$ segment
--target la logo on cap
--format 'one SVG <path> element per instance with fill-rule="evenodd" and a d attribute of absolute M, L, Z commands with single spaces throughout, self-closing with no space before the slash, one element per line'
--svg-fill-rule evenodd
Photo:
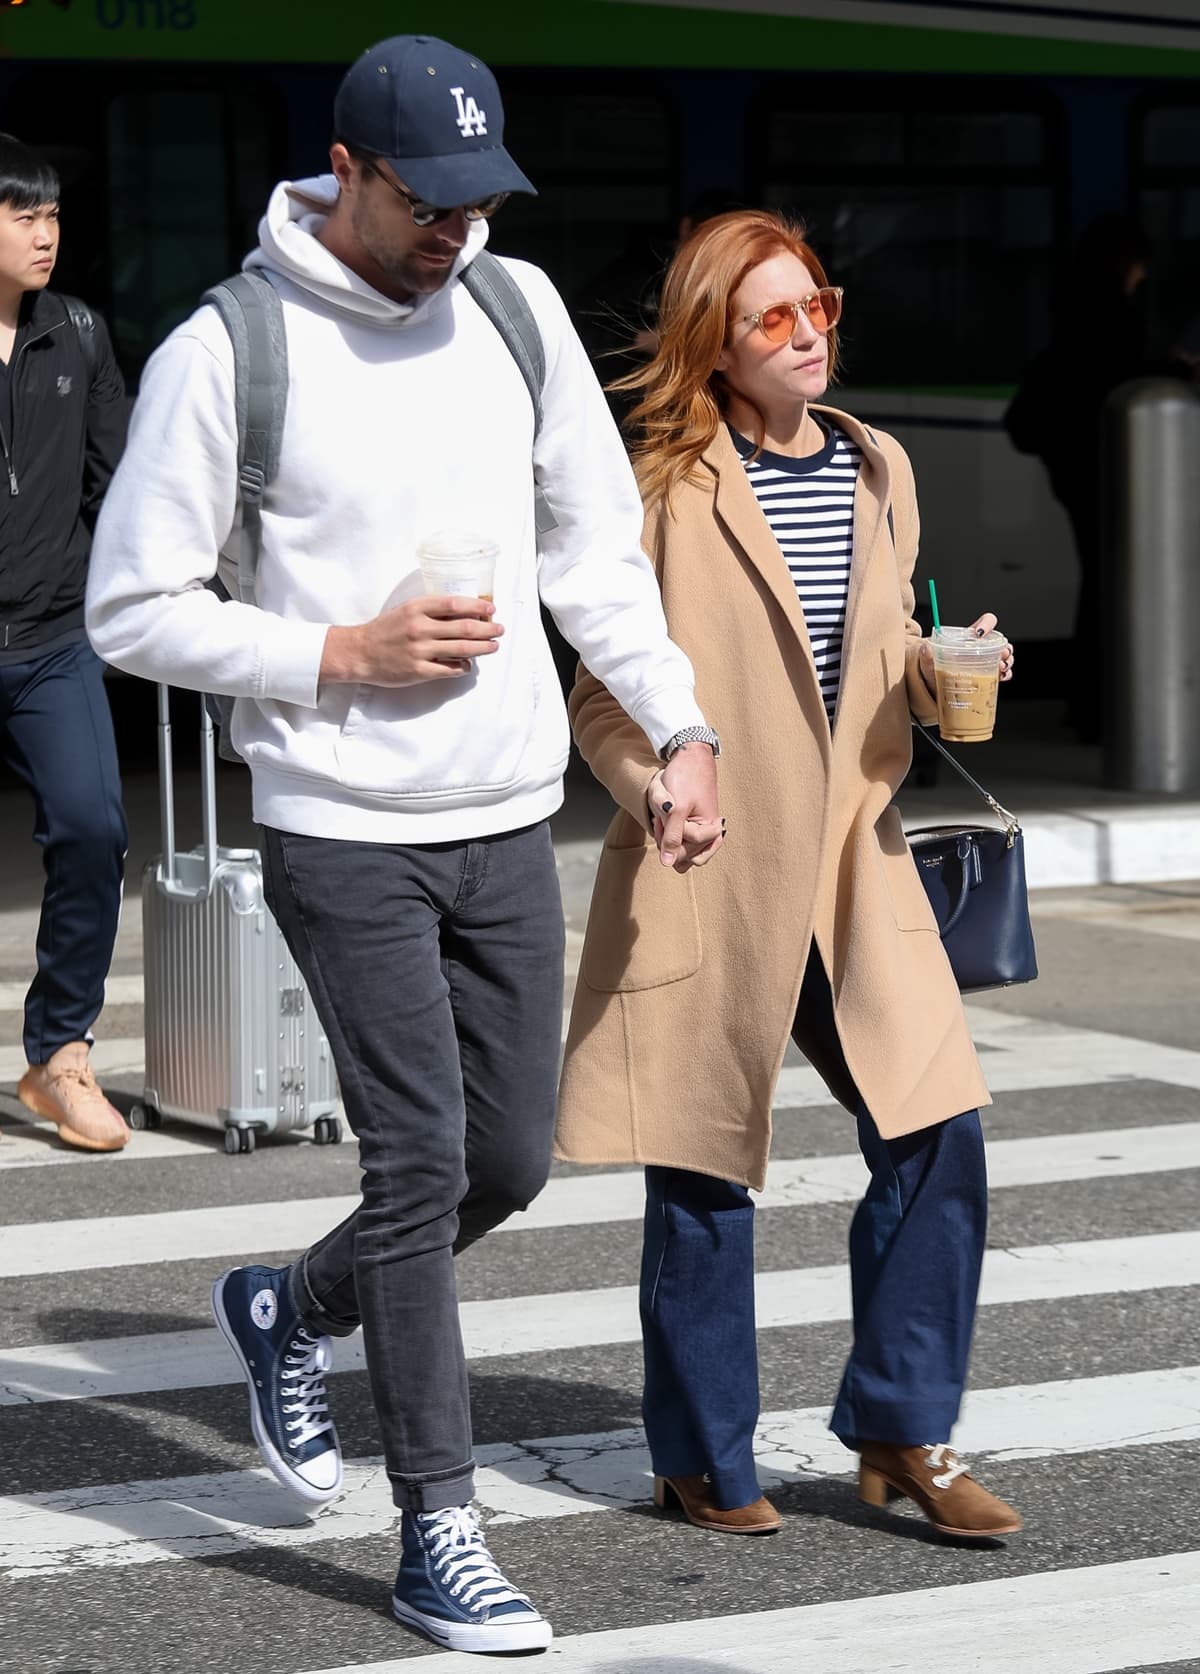
<path fill-rule="evenodd" d="M 455 99 L 458 111 L 457 124 L 464 138 L 468 138 L 474 135 L 487 135 L 486 111 L 481 110 L 473 96 L 464 98 L 464 88 L 460 86 L 450 89 L 451 96 Z"/>

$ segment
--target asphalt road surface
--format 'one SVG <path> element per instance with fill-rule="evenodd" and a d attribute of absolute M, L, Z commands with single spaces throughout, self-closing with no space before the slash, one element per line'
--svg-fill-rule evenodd
<path fill-rule="evenodd" d="M 481 1512 L 498 1559 L 552 1620 L 558 1638 L 540 1665 L 563 1674 L 1071 1674 L 1200 1668 L 1200 885 L 1041 895 L 1035 907 L 1043 976 L 1035 986 L 973 1000 L 969 1014 L 996 1099 L 988 1116 L 993 1216 L 968 1403 L 957 1437 L 980 1478 L 1024 1512 L 1022 1536 L 970 1547 L 940 1542 L 912 1509 L 881 1513 L 857 1503 L 851 1459 L 824 1429 L 847 1341 L 846 1226 L 862 1177 L 849 1122 L 800 1059 L 789 1057 L 779 1089 L 772 1179 L 759 1216 L 763 1480 L 786 1519 L 780 1535 L 755 1542 L 703 1533 L 653 1510 L 640 1432 L 636 1284 L 641 1182 L 636 1172 L 559 1171 L 541 1199 L 459 1264 L 475 1411 Z M 14 1101 L 33 908 L 11 897 L 0 922 L 0 1370 L 0 1665 L 16 1674 L 303 1674 L 469 1666 L 397 1628 L 388 1611 L 398 1544 L 358 1342 L 339 1343 L 330 1397 L 348 1461 L 345 1496 L 312 1518 L 257 1466 L 240 1379 L 207 1314 L 212 1275 L 239 1260 L 283 1260 L 332 1223 L 356 1188 L 355 1148 L 263 1143 L 252 1157 L 227 1159 L 214 1136 L 177 1127 L 137 1136 L 118 1158 L 70 1153 Z M 136 897 L 130 903 L 95 1057 L 120 1102 L 140 1090 L 141 981 Z M 559 851 L 576 959 L 592 849 L 565 841 Z"/>

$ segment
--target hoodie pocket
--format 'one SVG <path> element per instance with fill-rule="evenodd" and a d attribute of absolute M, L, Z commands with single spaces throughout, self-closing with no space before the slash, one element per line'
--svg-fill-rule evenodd
<path fill-rule="evenodd" d="M 531 661 L 514 654 L 503 667 L 506 647 L 480 667 L 477 663 L 468 675 L 400 688 L 357 687 L 337 742 L 338 776 L 345 789 L 375 797 L 417 802 L 460 801 L 475 795 L 498 796 L 527 777 L 531 768 L 530 745 L 537 729 L 541 697 L 539 674 Z"/>

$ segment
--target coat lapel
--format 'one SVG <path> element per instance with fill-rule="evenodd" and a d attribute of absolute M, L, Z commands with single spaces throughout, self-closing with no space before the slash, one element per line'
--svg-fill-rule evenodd
<path fill-rule="evenodd" d="M 826 718 L 819 680 L 804 615 L 792 578 L 751 486 L 740 457 L 723 423 L 701 459 L 715 478 L 715 512 L 729 535 L 764 581 L 780 607 L 799 644 L 810 679 L 811 695 L 822 721 Z M 862 594 L 872 572 L 880 537 L 886 532 L 891 493 L 890 474 L 886 457 L 862 422 L 840 410 L 818 405 L 811 410 L 844 431 L 862 450 L 862 463 L 855 491 L 853 557 L 849 584 L 838 707 L 855 667 L 854 640 Z"/>
<path fill-rule="evenodd" d="M 742 461 L 723 423 L 701 459 L 715 477 L 714 501 L 717 516 L 729 536 L 764 581 L 796 637 L 811 675 L 812 687 L 820 704 L 819 680 L 804 615 L 791 575 L 748 479 Z"/>
<path fill-rule="evenodd" d="M 870 580 L 878 570 L 877 555 L 881 538 L 892 544 L 887 532 L 891 500 L 890 473 L 886 457 L 866 427 L 858 420 L 840 410 L 818 406 L 817 410 L 826 422 L 838 425 L 862 451 L 862 460 L 855 490 L 853 520 L 853 556 L 849 584 L 842 654 L 842 674 L 835 713 L 834 733 L 843 698 L 858 666 L 855 650 L 856 631 L 859 625 L 861 600 Z"/>

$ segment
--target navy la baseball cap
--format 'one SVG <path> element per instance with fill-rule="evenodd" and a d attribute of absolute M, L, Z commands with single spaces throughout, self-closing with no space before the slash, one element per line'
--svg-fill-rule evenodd
<path fill-rule="evenodd" d="M 496 78 L 480 60 L 436 37 L 418 35 L 391 37 L 368 48 L 346 72 L 334 101 L 334 132 L 338 139 L 387 162 L 405 186 L 420 199 L 440 208 L 458 207 L 500 192 L 537 193 L 503 146 L 503 109 Z"/>

